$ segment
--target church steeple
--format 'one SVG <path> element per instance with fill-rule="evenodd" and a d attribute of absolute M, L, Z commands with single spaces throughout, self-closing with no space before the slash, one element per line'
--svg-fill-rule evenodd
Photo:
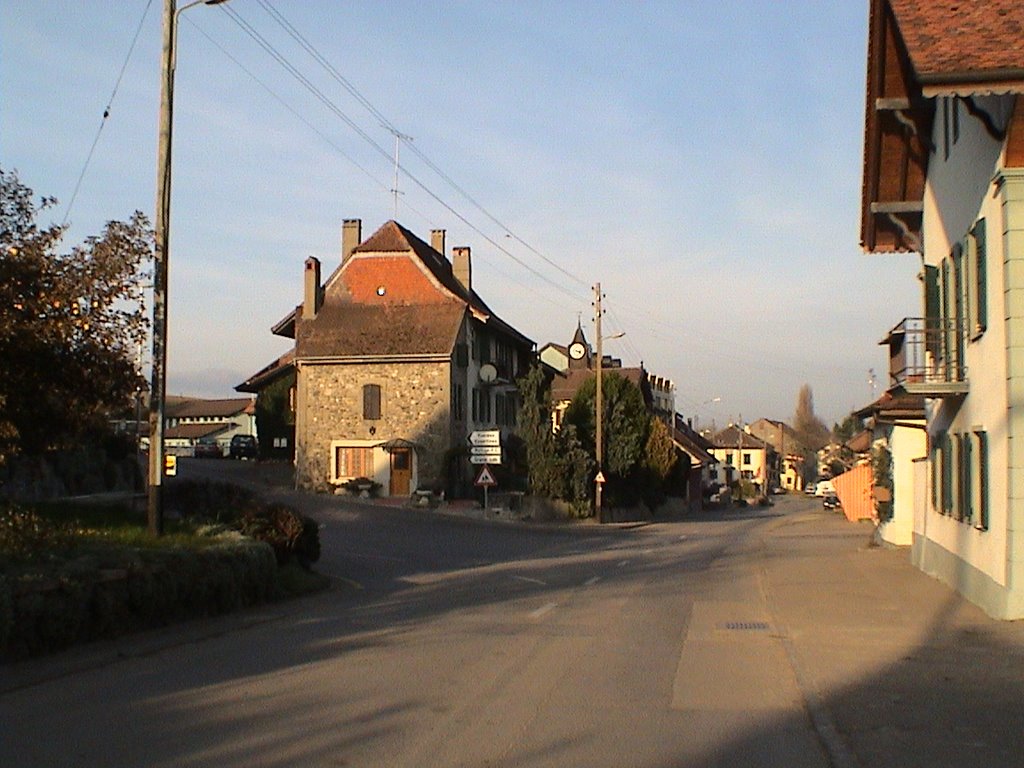
<path fill-rule="evenodd" d="M 568 346 L 569 360 L 569 369 L 589 369 L 591 361 L 591 350 L 583 332 L 580 322 L 578 320 L 578 325 L 572 340 Z"/>

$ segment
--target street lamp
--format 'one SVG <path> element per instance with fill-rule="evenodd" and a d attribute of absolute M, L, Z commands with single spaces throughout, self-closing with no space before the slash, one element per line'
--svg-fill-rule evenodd
<path fill-rule="evenodd" d="M 160 535 L 163 531 L 163 504 L 162 483 L 165 456 L 164 435 L 166 384 L 167 301 L 171 186 L 171 159 L 173 112 L 174 78 L 178 16 L 185 10 L 199 4 L 216 5 L 228 0 L 194 0 L 176 10 L 176 0 L 165 0 L 163 15 L 162 73 L 158 147 L 153 299 L 153 327 L 151 383 L 149 417 L 150 430 L 149 447 L 149 479 L 147 511 L 148 528 L 153 535 Z"/>

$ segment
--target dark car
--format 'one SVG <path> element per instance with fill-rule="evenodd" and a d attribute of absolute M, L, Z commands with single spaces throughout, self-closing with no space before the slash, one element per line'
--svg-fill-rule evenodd
<path fill-rule="evenodd" d="M 836 510 L 841 508 L 841 504 L 838 497 L 834 494 L 826 494 L 823 498 L 823 508 L 826 509 Z"/>
<path fill-rule="evenodd" d="M 258 457 L 258 444 L 256 438 L 251 435 L 244 435 L 240 434 L 232 437 L 230 444 L 230 457 L 233 459 L 245 459 L 250 458 L 254 459 Z"/>
<path fill-rule="evenodd" d="M 223 453 L 222 447 L 215 438 L 202 438 L 195 444 L 193 455 L 197 458 L 223 458 Z"/>

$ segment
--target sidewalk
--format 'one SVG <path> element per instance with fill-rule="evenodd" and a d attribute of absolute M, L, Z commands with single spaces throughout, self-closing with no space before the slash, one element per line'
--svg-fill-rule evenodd
<path fill-rule="evenodd" d="M 874 768 L 1024 766 L 1024 622 L 1002 622 L 992 619 L 944 585 L 912 567 L 907 550 L 870 546 L 871 525 L 849 522 L 834 513 L 810 512 L 782 518 L 760 541 L 762 582 L 776 631 L 781 637 L 820 735 L 836 766 L 862 766 Z"/>

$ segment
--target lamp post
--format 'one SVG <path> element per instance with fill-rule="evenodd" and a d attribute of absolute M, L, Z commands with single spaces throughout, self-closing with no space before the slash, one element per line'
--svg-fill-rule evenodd
<path fill-rule="evenodd" d="M 164 0 L 161 92 L 158 145 L 153 300 L 153 327 L 151 383 L 149 410 L 149 424 L 150 428 L 147 515 L 148 528 L 153 535 L 160 535 L 163 531 L 163 490 L 162 483 L 165 456 L 164 435 L 166 384 L 167 303 L 171 186 L 171 160 L 175 61 L 178 16 L 184 11 L 198 4 L 215 5 L 227 0 L 194 0 L 176 10 L 176 0 Z"/>

